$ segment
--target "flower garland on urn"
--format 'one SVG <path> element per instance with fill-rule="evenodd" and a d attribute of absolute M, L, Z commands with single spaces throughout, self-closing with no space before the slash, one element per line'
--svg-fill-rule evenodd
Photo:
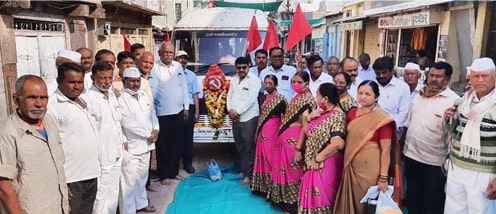
<path fill-rule="evenodd" d="M 227 94 L 229 87 L 229 82 L 226 78 L 221 68 L 216 64 L 210 66 L 207 72 L 203 81 L 203 87 L 205 103 L 207 108 L 209 122 L 211 127 L 216 128 L 220 128 L 224 123 L 225 111 L 227 99 Z"/>

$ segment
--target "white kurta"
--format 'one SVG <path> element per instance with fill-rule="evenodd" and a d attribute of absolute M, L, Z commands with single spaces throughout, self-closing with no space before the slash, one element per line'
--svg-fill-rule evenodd
<path fill-rule="evenodd" d="M 479 172 L 462 168 L 454 164 L 450 167 L 447 178 L 446 189 L 446 200 L 444 214 L 491 214 L 486 211 L 488 206 L 495 206 L 496 200 L 489 200 L 486 195 L 486 189 L 490 181 L 496 178 L 495 174 Z"/>
<path fill-rule="evenodd" d="M 121 167 L 123 144 L 125 142 L 125 138 L 122 132 L 121 121 L 122 117 L 118 101 L 114 93 L 110 89 L 107 96 L 102 93 L 94 85 L 84 96 L 88 103 L 88 107 L 96 119 L 99 132 L 99 138 L 101 143 L 101 147 L 99 157 L 101 165 L 101 175 L 98 180 L 98 187 L 93 213 L 112 214 L 116 213 L 118 204 L 119 194 L 119 187 L 121 172 Z"/>
<path fill-rule="evenodd" d="M 148 175 L 150 151 L 154 149 L 155 145 L 147 140 L 151 135 L 152 130 L 159 130 L 158 120 L 154 110 L 152 98 L 146 94 L 145 90 L 139 90 L 136 96 L 132 95 L 126 90 L 119 99 L 120 107 L 123 113 L 122 126 L 124 134 L 127 140 L 128 150 L 124 151 L 122 167 L 121 187 L 120 214 L 134 213 L 138 210 L 148 206 L 148 201 L 147 197 L 146 186 Z"/>

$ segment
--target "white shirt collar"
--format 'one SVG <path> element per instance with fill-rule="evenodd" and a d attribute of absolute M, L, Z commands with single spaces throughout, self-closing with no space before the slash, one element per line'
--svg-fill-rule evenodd
<path fill-rule="evenodd" d="M 381 84 L 376 80 L 377 84 L 378 82 L 379 87 L 383 88 L 390 87 L 395 87 L 398 83 L 398 81 L 401 81 L 396 77 L 394 75 L 387 85 L 384 86 Z"/>

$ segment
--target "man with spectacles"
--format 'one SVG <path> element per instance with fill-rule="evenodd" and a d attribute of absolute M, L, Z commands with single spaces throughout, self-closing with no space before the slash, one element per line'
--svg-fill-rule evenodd
<path fill-rule="evenodd" d="M 236 148 L 239 154 L 239 159 L 241 167 L 241 174 L 243 178 L 243 184 L 249 184 L 252 170 L 254 156 L 255 134 L 259 114 L 258 95 L 261 86 L 261 82 L 259 79 L 248 72 L 249 68 L 249 59 L 245 57 L 240 57 L 235 60 L 236 75 L 231 80 L 229 90 L 227 97 L 227 105 L 228 113 L 233 122 L 232 127 Z"/>

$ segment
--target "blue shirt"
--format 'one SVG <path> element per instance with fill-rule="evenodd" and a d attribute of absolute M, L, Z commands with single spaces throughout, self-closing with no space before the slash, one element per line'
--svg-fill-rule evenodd
<path fill-rule="evenodd" d="M 186 79 L 188 91 L 189 104 L 192 105 L 194 105 L 193 95 L 199 95 L 200 93 L 200 87 L 195 73 L 188 69 L 184 69 L 184 71 Z"/>
<path fill-rule="evenodd" d="M 154 98 L 154 102 L 157 116 L 172 115 L 177 114 L 184 110 L 189 110 L 189 102 L 187 85 L 185 75 L 181 65 L 177 62 L 173 61 L 171 65 L 166 65 L 159 60 L 158 59 L 153 68 L 149 80 Z"/>

